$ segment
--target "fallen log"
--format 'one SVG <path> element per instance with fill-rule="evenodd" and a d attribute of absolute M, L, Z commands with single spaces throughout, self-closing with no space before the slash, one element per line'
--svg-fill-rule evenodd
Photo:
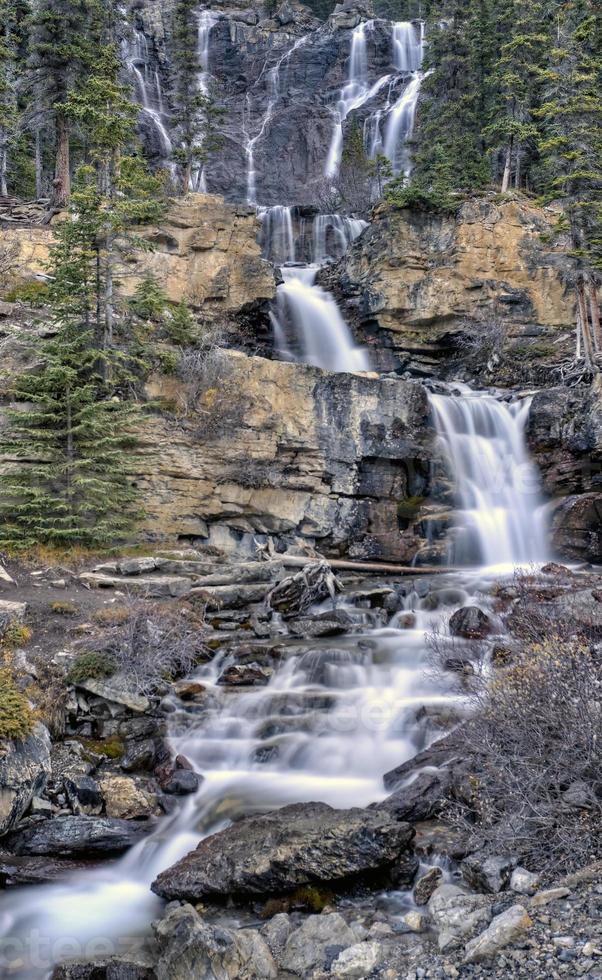
<path fill-rule="evenodd" d="M 406 575 L 435 575 L 458 571 L 457 568 L 440 566 L 426 567 L 417 567 L 371 562 L 357 562 L 341 559 L 333 559 L 323 558 L 332 569 L 344 571 L 356 571 L 379 574 L 380 573 Z M 282 564 L 287 567 L 304 567 L 316 560 L 309 557 L 282 555 L 280 559 Z"/>

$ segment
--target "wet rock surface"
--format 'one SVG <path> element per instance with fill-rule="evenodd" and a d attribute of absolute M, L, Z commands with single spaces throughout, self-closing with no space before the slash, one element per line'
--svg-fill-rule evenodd
<path fill-rule="evenodd" d="M 346 880 L 362 875 L 367 876 L 389 872 L 410 847 L 413 836 L 413 828 L 376 811 L 362 810 L 335 810 L 325 804 L 292 804 L 265 816 L 248 818 L 201 842 L 195 851 L 159 876 L 152 886 L 155 892 L 165 898 L 196 900 L 209 896 L 256 896 L 283 893 L 311 883 L 344 886 Z"/>

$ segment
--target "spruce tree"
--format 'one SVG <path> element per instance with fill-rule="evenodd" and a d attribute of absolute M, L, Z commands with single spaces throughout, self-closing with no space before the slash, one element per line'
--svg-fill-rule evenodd
<path fill-rule="evenodd" d="M 99 364 L 111 354 L 106 352 L 99 357 L 93 328 L 96 306 L 96 219 L 89 184 L 83 176 L 76 182 L 70 216 L 56 225 L 49 266 L 50 302 L 57 334 L 35 351 L 45 361 L 40 371 L 18 376 L 12 390 L 13 400 L 31 407 L 7 411 L 8 431 L 0 448 L 9 461 L 8 470 L 0 476 L 0 541 L 4 547 L 23 549 L 42 543 L 60 546 L 77 544 L 91 547 L 106 546 L 123 536 L 135 516 L 136 495 L 132 485 L 135 409 L 121 398 L 114 384 L 108 385 Z"/>
<path fill-rule="evenodd" d="M 590 367 L 594 367 L 594 354 L 602 349 L 596 270 L 599 262 L 599 244 L 602 237 L 602 26 L 596 4 L 590 0 L 572 0 L 558 12 L 555 43 L 543 76 L 544 100 L 535 113 L 541 125 L 539 148 L 541 156 L 540 172 L 544 191 L 549 199 L 558 198 L 562 202 L 577 268 L 574 283 L 577 301 L 577 349 Z"/>
<path fill-rule="evenodd" d="M 37 127 L 45 128 L 50 122 L 55 128 L 55 156 L 52 201 L 56 207 L 63 207 L 69 198 L 71 181 L 70 141 L 70 119 L 65 108 L 69 96 L 86 75 L 93 58 L 97 56 L 101 38 L 99 27 L 103 6 L 102 2 L 94 0 L 38 0 L 32 17 L 28 73 L 34 105 L 30 107 L 30 115 L 35 118 Z"/>

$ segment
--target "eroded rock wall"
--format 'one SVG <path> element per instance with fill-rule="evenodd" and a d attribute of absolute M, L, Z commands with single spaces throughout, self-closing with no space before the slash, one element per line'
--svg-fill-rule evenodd
<path fill-rule="evenodd" d="M 420 384 L 393 379 L 327 373 L 310 367 L 266 360 L 230 352 L 228 375 L 201 394 L 194 411 L 186 411 L 181 403 L 182 385 L 176 379 L 162 378 L 149 386 L 149 395 L 171 403 L 173 415 L 149 417 L 142 432 L 144 447 L 139 482 L 148 514 L 147 531 L 155 536 L 198 537 L 225 549 L 252 547 L 254 538 L 270 535 L 286 543 L 314 544 L 329 554 L 410 560 L 421 545 L 419 534 L 399 516 L 399 502 L 424 496 L 427 487 L 433 438 L 427 394 Z"/>
<path fill-rule="evenodd" d="M 229 205 L 216 195 L 190 194 L 171 202 L 164 220 L 158 226 L 144 226 L 135 233 L 151 247 L 127 252 L 127 275 L 122 276 L 121 287 L 124 295 L 132 295 L 144 276 L 151 276 L 162 287 L 170 301 L 177 303 L 183 299 L 209 315 L 240 313 L 246 309 L 258 309 L 275 295 L 274 269 L 262 257 L 257 241 L 258 225 L 255 210 L 243 205 Z M 50 248 L 53 238 L 52 227 L 33 223 L 33 213 L 28 219 L 0 227 L 0 240 L 4 247 L 14 251 L 9 278 L 3 288 L 46 274 Z"/>
<path fill-rule="evenodd" d="M 562 278 L 570 266 L 562 239 L 552 242 L 552 229 L 559 215 L 552 209 L 543 210 L 522 199 L 497 200 L 492 197 L 471 200 L 462 205 L 456 217 L 398 210 L 384 204 L 377 208 L 372 225 L 355 241 L 342 261 L 322 273 L 323 282 L 336 293 L 348 318 L 355 324 L 356 335 L 371 345 L 375 362 L 383 369 L 409 368 L 427 374 L 455 374 L 462 351 L 461 338 L 468 330 L 481 336 L 484 347 L 489 329 L 499 330 L 509 343 L 519 347 L 517 357 L 536 341 L 540 352 L 544 343 L 551 345 L 562 332 L 574 328 L 574 299 L 567 291 Z"/>

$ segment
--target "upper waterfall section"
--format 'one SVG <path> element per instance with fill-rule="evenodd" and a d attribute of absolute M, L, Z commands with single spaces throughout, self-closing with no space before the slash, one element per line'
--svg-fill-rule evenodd
<path fill-rule="evenodd" d="M 325 23 L 316 19 L 300 4 L 291 4 L 288 22 L 262 17 L 260 4 L 239 10 L 217 2 L 199 6 L 199 33 L 190 41 L 198 46 L 202 73 L 199 83 L 204 91 L 210 87 L 225 111 L 220 123 L 223 140 L 202 177 L 208 191 L 224 195 L 227 200 L 262 205 L 319 205 L 327 183 L 339 170 L 345 132 L 352 119 L 359 122 L 368 154 L 389 150 L 396 170 L 407 169 L 401 148 L 413 123 L 421 75 L 423 33 L 420 21 L 397 25 L 385 19 L 367 19 L 359 2 L 333 14 Z M 127 60 L 135 92 L 142 105 L 142 137 L 158 163 L 165 158 L 166 136 L 177 146 L 177 132 L 170 122 L 170 38 L 168 29 L 158 38 L 155 5 L 143 0 L 131 28 L 138 39 L 136 57 Z M 153 93 L 142 87 L 141 79 L 154 85 Z M 155 94 L 161 92 L 161 106 Z"/>

